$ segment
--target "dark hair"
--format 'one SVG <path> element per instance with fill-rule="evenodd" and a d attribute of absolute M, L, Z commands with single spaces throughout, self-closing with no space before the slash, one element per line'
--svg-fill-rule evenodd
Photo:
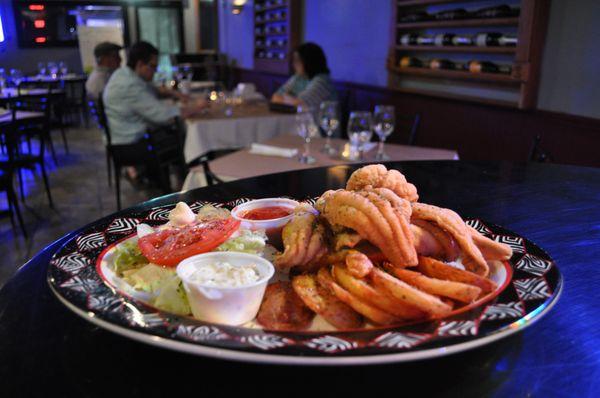
<path fill-rule="evenodd" d="M 295 49 L 304 67 L 306 75 L 310 79 L 319 74 L 324 73 L 329 74 L 330 71 L 327 65 L 327 62 L 325 54 L 320 46 L 314 43 L 309 42 L 300 45 Z"/>
<path fill-rule="evenodd" d="M 153 55 L 158 56 L 159 52 L 158 49 L 151 44 L 145 41 L 141 41 L 136 43 L 131 46 L 128 52 L 127 66 L 134 70 L 139 60 L 146 64 L 149 62 Z"/>

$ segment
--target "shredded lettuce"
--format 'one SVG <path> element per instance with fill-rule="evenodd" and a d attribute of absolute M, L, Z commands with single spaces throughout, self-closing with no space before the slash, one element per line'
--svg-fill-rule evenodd
<path fill-rule="evenodd" d="M 118 275 L 122 277 L 125 271 L 139 268 L 149 263 L 149 262 L 142 254 L 137 244 L 137 240 L 130 240 L 120 244 L 117 248 L 114 263 L 114 270 Z"/>
<path fill-rule="evenodd" d="M 187 315 L 191 313 L 191 311 L 186 293 L 180 279 L 177 275 L 173 275 L 173 276 L 165 280 L 160 289 L 160 292 L 154 301 L 153 305 L 161 310 L 174 313 L 180 315 Z"/>
<path fill-rule="evenodd" d="M 240 252 L 254 254 L 262 254 L 265 247 L 267 238 L 263 230 L 258 230 L 254 231 L 245 229 L 243 230 L 239 230 L 237 234 L 233 235 L 233 237 L 227 240 L 216 249 L 218 251 L 225 251 Z"/>
<path fill-rule="evenodd" d="M 124 272 L 124 280 L 135 289 L 151 293 L 158 289 L 169 279 L 175 274 L 175 268 L 169 268 L 153 264 L 148 264 L 140 268 L 129 270 Z"/>

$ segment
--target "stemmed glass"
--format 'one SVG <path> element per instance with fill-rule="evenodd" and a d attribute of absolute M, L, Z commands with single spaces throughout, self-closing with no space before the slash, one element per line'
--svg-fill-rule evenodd
<path fill-rule="evenodd" d="M 347 130 L 351 145 L 350 156 L 350 160 L 356 160 L 356 150 L 358 150 L 358 159 L 364 160 L 365 144 L 370 141 L 373 133 L 372 128 L 372 116 L 371 112 L 365 111 L 352 111 L 349 118 Z"/>
<path fill-rule="evenodd" d="M 306 164 L 310 164 L 315 163 L 316 159 L 310 155 L 310 145 L 311 139 L 318 134 L 318 127 L 315 122 L 312 112 L 301 112 L 296 115 L 296 124 L 297 132 L 300 137 L 304 139 L 304 148 L 302 153 L 299 158 L 300 163 Z"/>
<path fill-rule="evenodd" d="M 395 109 L 393 106 L 383 105 L 376 105 L 374 109 L 374 129 L 379 138 L 378 150 L 375 159 L 378 160 L 390 160 L 389 156 L 384 153 L 384 145 L 387 138 L 394 131 L 395 121 Z"/>
<path fill-rule="evenodd" d="M 9 73 L 12 84 L 16 87 L 18 87 L 23 80 L 23 75 L 20 70 L 16 69 L 10 69 Z"/>
<path fill-rule="evenodd" d="M 39 62 L 38 65 L 38 69 L 39 75 L 40 77 L 44 77 L 46 74 L 47 69 L 46 67 L 46 63 L 44 62 Z"/>
<path fill-rule="evenodd" d="M 56 79 L 58 76 L 58 65 L 54 62 L 48 62 L 48 69 L 50 73 L 50 75 L 52 79 Z"/>
<path fill-rule="evenodd" d="M 68 73 L 68 68 L 66 64 L 66 63 L 61 61 L 60 63 L 59 61 L 59 66 L 60 75 L 62 76 L 66 76 Z"/>
<path fill-rule="evenodd" d="M 333 155 L 337 152 L 331 145 L 331 137 L 339 125 L 339 120 L 338 103 L 335 101 L 325 101 L 320 104 L 319 113 L 319 120 L 321 128 L 325 131 L 326 137 L 326 141 L 324 146 L 321 150 L 322 153 L 326 153 L 329 155 Z"/>

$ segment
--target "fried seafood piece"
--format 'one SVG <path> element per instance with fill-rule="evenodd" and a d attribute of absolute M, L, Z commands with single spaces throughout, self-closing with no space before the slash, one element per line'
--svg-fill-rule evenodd
<path fill-rule="evenodd" d="M 413 210 L 411 219 L 414 223 L 417 220 L 423 220 L 434 224 L 451 235 L 461 249 L 462 257 L 462 263 L 468 270 L 485 277 L 489 274 L 489 267 L 481 252 L 473 241 L 472 235 L 464 221 L 458 214 L 451 210 L 421 203 L 412 203 Z"/>
<path fill-rule="evenodd" d="M 268 329 L 279 330 L 302 330 L 308 328 L 312 321 L 314 314 L 304 303 L 302 299 L 298 296 L 292 287 L 290 282 L 277 282 L 267 286 L 263 300 L 256 319 L 263 326 Z"/>
<path fill-rule="evenodd" d="M 496 260 L 509 260 L 512 256 L 513 252 L 510 246 L 490 239 L 481 234 L 475 229 L 469 226 L 468 227 L 475 244 L 480 250 L 485 259 L 489 261 Z"/>
<path fill-rule="evenodd" d="M 282 232 L 282 239 L 284 248 L 284 252 L 276 257 L 274 263 L 279 269 L 289 269 L 294 268 L 300 271 L 308 271 L 317 266 L 318 260 L 326 254 L 328 250 L 326 238 L 326 229 L 319 221 L 317 216 L 310 211 L 301 210 L 294 213 L 292 220 L 285 225 Z"/>
<path fill-rule="evenodd" d="M 344 190 L 326 191 L 317 202 L 317 207 L 322 217 L 326 219 L 329 224 L 336 226 L 340 225 L 355 231 L 363 238 L 379 248 L 388 260 L 396 266 L 403 267 L 416 265 L 418 261 L 414 245 L 412 232 L 407 217 L 403 216 L 402 210 L 394 207 L 390 201 L 375 193 L 366 191 L 356 192 Z"/>
<path fill-rule="evenodd" d="M 419 251 L 419 247 L 417 245 L 417 252 L 422 255 L 427 255 L 433 257 L 442 259 L 445 261 L 454 261 L 460 256 L 460 250 L 456 242 L 452 237 L 452 236 L 436 225 L 427 221 L 415 219 L 412 222 L 411 227 L 414 233 L 418 227 L 426 232 L 421 232 L 422 240 L 428 240 L 431 236 L 437 243 L 437 250 L 429 254 Z"/>
<path fill-rule="evenodd" d="M 335 233 L 332 239 L 332 246 L 334 251 L 339 251 L 345 248 L 353 248 L 360 243 L 363 239 L 358 233 L 349 230 L 344 231 L 336 234 Z"/>
<path fill-rule="evenodd" d="M 335 280 L 340 286 L 359 299 L 397 317 L 402 320 L 424 318 L 426 313 L 404 302 L 397 299 L 385 291 L 375 288 L 367 282 L 367 280 L 354 277 L 345 267 L 335 264 L 332 268 L 332 274 Z"/>
<path fill-rule="evenodd" d="M 403 302 L 427 313 L 433 318 L 440 318 L 447 315 L 451 312 L 452 307 L 441 300 L 436 296 L 429 294 L 414 287 L 400 280 L 378 268 L 374 268 L 370 276 L 375 287 L 386 291 L 397 299 Z"/>
<path fill-rule="evenodd" d="M 386 312 L 355 296 L 339 285 L 333 278 L 329 270 L 325 266 L 318 271 L 317 278 L 319 283 L 331 291 L 336 297 L 369 320 L 374 323 L 380 325 L 387 325 L 397 323 L 401 320 L 400 319 L 387 312 Z"/>
<path fill-rule="evenodd" d="M 311 274 L 303 274 L 293 278 L 292 283 L 292 287 L 296 293 L 311 310 L 320 315 L 328 322 L 334 326 L 341 329 L 350 329 L 360 327 L 363 323 L 363 317 L 346 304 L 341 301 L 328 289 L 322 286 L 318 283 L 315 275 Z"/>
<path fill-rule="evenodd" d="M 419 263 L 417 267 L 417 270 L 429 277 L 445 280 L 459 282 L 479 287 L 483 296 L 494 291 L 497 289 L 496 283 L 489 279 L 468 271 L 456 268 L 438 260 L 429 257 L 419 256 Z"/>
<path fill-rule="evenodd" d="M 358 251 L 354 250 L 350 250 L 347 255 L 345 259 L 346 266 L 348 270 L 351 275 L 358 278 L 362 278 L 366 276 L 370 273 L 373 268 L 373 264 L 369 258 L 364 254 Z"/>
<path fill-rule="evenodd" d="M 377 164 L 365 166 L 357 170 L 352 174 L 347 182 L 346 189 L 351 190 L 362 190 L 366 188 L 388 188 L 394 192 L 400 197 L 412 202 L 418 201 L 418 196 L 416 187 L 412 184 L 408 183 L 404 175 L 396 170 L 389 170 L 383 165 Z"/>
<path fill-rule="evenodd" d="M 393 275 L 399 279 L 409 284 L 418 288 L 424 292 L 439 296 L 443 299 L 444 297 L 464 303 L 470 303 L 476 300 L 481 295 L 481 288 L 460 282 L 450 281 L 428 277 L 418 272 L 405 269 L 401 269 L 393 267 L 389 267 L 387 263 L 384 263 L 384 267 Z"/>

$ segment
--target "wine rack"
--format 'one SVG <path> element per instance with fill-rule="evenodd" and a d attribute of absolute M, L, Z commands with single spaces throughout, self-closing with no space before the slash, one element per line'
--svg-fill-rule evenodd
<path fill-rule="evenodd" d="M 262 71 L 281 74 L 291 74 L 291 54 L 294 48 L 299 44 L 300 0 L 254 0 L 254 68 Z"/>
<path fill-rule="evenodd" d="M 453 96 L 448 89 L 438 92 L 430 87 L 436 83 L 442 84 L 446 87 L 456 85 L 455 98 L 494 104 L 493 92 L 512 93 L 513 100 L 498 99 L 498 105 L 528 109 L 536 107 L 540 66 L 549 10 L 549 2 L 545 0 L 498 0 L 494 2 L 479 0 L 395 0 L 393 4 L 393 24 L 388 61 L 389 85 L 401 91 L 414 92 L 447 98 Z M 472 93 L 474 88 L 486 93 L 485 97 L 459 95 L 465 84 Z M 425 82 L 421 91 L 418 84 L 406 85 L 407 81 Z M 477 63 L 480 68 L 469 68 L 467 62 Z M 454 37 L 460 37 L 463 42 L 454 42 Z"/>

